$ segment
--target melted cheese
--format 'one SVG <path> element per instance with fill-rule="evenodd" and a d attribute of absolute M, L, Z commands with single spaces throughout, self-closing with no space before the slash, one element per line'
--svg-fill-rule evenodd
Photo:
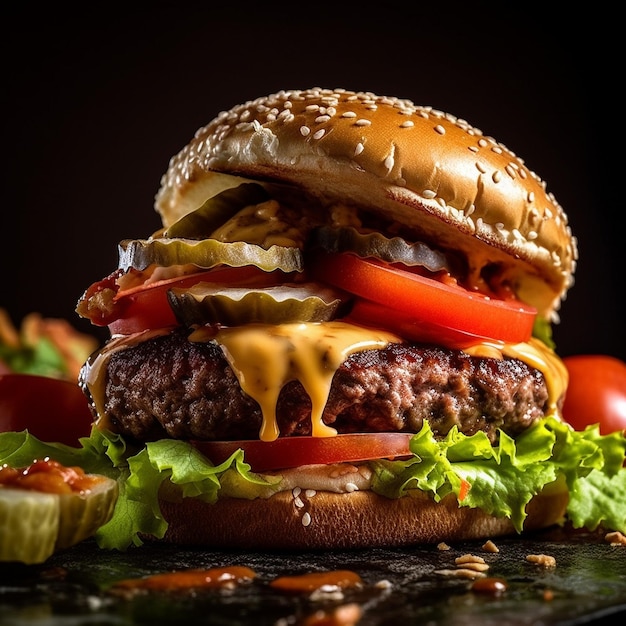
<path fill-rule="evenodd" d="M 196 342 L 215 341 L 220 345 L 243 390 L 260 404 L 263 418 L 259 435 L 261 440 L 272 441 L 280 435 L 276 419 L 276 406 L 281 389 L 290 381 L 298 379 L 312 400 L 311 424 L 313 437 L 333 436 L 337 431 L 323 423 L 322 416 L 334 374 L 349 355 L 362 350 L 384 348 L 390 343 L 401 343 L 402 339 L 390 333 L 363 328 L 339 321 L 320 323 L 303 323 L 276 325 L 255 324 L 218 330 L 201 328 L 191 334 L 189 339 Z M 513 357 L 523 361 L 542 372 L 548 389 L 550 412 L 560 417 L 558 402 L 567 388 L 568 376 L 565 366 L 559 357 L 539 340 L 533 338 L 528 342 L 513 345 L 487 341 L 465 349 L 469 355 L 494 358 Z M 99 428 L 111 428 L 111 423 L 104 410 L 106 363 L 113 353 L 169 331 L 159 330 L 111 339 L 102 351 L 84 366 L 82 380 L 89 389 L 99 417 L 96 423 Z"/>
<path fill-rule="evenodd" d="M 349 355 L 360 350 L 385 348 L 391 342 L 401 342 L 400 338 L 387 332 L 369 330 L 339 321 L 322 323 L 300 323 L 276 325 L 257 324 L 239 327 L 224 328 L 210 335 L 222 348 L 244 391 L 260 405 L 263 417 L 259 439 L 266 441 L 273 441 L 280 435 L 276 419 L 276 406 L 280 392 L 286 383 L 293 380 L 299 381 L 311 399 L 312 405 L 311 419 L 313 436 L 331 436 L 336 434 L 336 430 L 324 424 L 322 414 L 327 401 L 332 379 L 336 371 Z M 202 340 L 203 333 L 203 328 L 190 336 L 191 341 Z"/>
<path fill-rule="evenodd" d="M 501 358 L 505 356 L 519 359 L 543 373 L 549 396 L 548 401 L 549 411 L 560 418 L 560 410 L 558 406 L 558 401 L 565 392 L 569 381 L 567 369 L 561 359 L 541 341 L 532 337 L 527 343 L 509 344 L 504 344 L 484 342 L 463 350 L 473 356 L 481 356 L 495 358 Z"/>

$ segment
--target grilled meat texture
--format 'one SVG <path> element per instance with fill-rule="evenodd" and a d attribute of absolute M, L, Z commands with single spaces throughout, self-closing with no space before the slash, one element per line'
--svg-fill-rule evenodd
<path fill-rule="evenodd" d="M 548 394 L 543 374 L 518 360 L 472 357 L 462 352 L 418 345 L 390 344 L 386 349 L 361 351 L 351 355 L 335 374 L 322 420 L 342 433 L 367 432 L 418 432 L 426 418 L 436 436 L 443 436 L 454 426 L 469 435 L 482 430 L 495 443 L 498 428 L 514 437 L 547 412 Z M 165 437 L 180 439 L 215 440 L 258 439 L 262 418 L 259 405 L 242 390 L 220 347 L 214 343 L 191 343 L 183 332 L 176 331 L 113 353 L 108 364 L 105 409 L 115 430 L 137 441 L 147 441 Z M 281 436 L 311 435 L 311 400 L 298 380 L 284 385 L 277 406 L 277 420 Z"/>

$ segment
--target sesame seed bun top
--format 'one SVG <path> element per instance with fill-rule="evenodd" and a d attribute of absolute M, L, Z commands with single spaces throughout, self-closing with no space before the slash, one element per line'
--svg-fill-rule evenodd
<path fill-rule="evenodd" d="M 318 89 L 284 91 L 233 107 L 197 131 L 192 141 L 173 157 L 156 196 L 155 207 L 166 227 L 203 204 L 208 197 L 221 190 L 223 179 L 219 173 L 233 174 L 263 181 L 293 184 L 323 204 L 343 202 L 406 224 L 446 247 L 461 251 L 478 270 L 489 263 L 499 265 L 520 299 L 536 307 L 542 315 L 554 319 L 564 294 L 571 285 L 577 257 L 576 239 L 572 235 L 565 212 L 537 175 L 530 171 L 515 154 L 462 119 L 403 99 L 377 96 L 371 93 Z"/>

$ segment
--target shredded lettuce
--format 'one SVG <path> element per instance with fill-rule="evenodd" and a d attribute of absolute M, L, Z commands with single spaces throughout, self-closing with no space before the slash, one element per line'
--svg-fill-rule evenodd
<path fill-rule="evenodd" d="M 595 530 L 599 525 L 626 533 L 626 436 L 620 432 L 600 436 L 597 424 L 579 432 L 552 417 L 542 420 L 515 439 L 501 432 L 498 445 L 493 447 L 482 431 L 468 437 L 454 428 L 441 440 L 435 439 L 428 423 L 411 440 L 412 459 L 397 461 L 381 460 L 369 462 L 373 471 L 372 490 L 389 498 L 400 498 L 413 488 L 427 491 L 437 501 L 452 493 L 457 497 L 460 506 L 479 507 L 492 515 L 509 517 L 519 532 L 523 529 L 526 506 L 535 495 L 546 489 L 564 486 L 570 493 L 567 517 L 574 527 Z M 129 447 L 121 436 L 94 428 L 90 437 L 83 438 L 77 448 L 55 443 L 43 443 L 27 432 L 0 433 L 0 462 L 15 467 L 27 466 L 36 458 L 51 457 L 66 465 L 82 467 L 86 471 L 118 478 L 120 494 L 113 518 L 97 532 L 96 538 L 100 547 L 121 550 L 141 543 L 144 536 L 163 537 L 168 527 L 159 507 L 159 493 L 170 488 L 179 497 L 197 497 L 211 503 L 216 502 L 227 482 L 229 495 L 235 489 L 240 497 L 253 498 L 271 493 L 281 478 L 253 473 L 241 450 L 216 467 L 193 447 L 183 441 L 165 440 L 151 442 L 141 449 Z"/>

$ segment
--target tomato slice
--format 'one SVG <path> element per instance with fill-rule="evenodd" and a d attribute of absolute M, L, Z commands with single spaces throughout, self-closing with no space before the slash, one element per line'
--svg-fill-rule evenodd
<path fill-rule="evenodd" d="M 249 463 L 253 471 L 261 472 L 270 470 L 290 468 L 312 464 L 326 464 L 342 462 L 357 462 L 373 459 L 405 457 L 410 455 L 409 442 L 413 433 L 367 433 L 341 434 L 330 437 L 314 437 L 310 436 L 280 437 L 273 441 L 250 440 L 240 441 L 191 441 L 190 443 L 218 466 L 240 448 L 244 451 L 244 460 Z"/>
<path fill-rule="evenodd" d="M 47 442 L 58 442 L 75 446 L 79 445 L 79 438 L 89 436 L 93 419 L 87 400 L 77 383 L 38 375 L 13 373 L 0 375 L 0 432 L 21 431 L 26 429 L 40 440 Z"/>
<path fill-rule="evenodd" d="M 112 334 L 128 335 L 148 329 L 169 327 L 178 325 L 178 321 L 168 301 L 167 293 L 170 289 L 190 287 L 201 281 L 220 283 L 236 284 L 244 282 L 256 285 L 274 284 L 283 280 L 285 275 L 281 273 L 279 278 L 275 273 L 268 273 L 254 266 L 222 267 L 209 271 L 158 281 L 119 292 L 114 299 L 114 312 L 110 318 L 103 320 Z"/>
<path fill-rule="evenodd" d="M 367 313 L 370 322 L 377 322 L 381 327 L 401 332 L 409 322 L 414 331 L 422 324 L 428 329 L 427 336 L 431 336 L 437 328 L 442 328 L 442 339 L 436 343 L 443 343 L 453 330 L 453 345 L 457 334 L 480 341 L 488 339 L 510 343 L 526 342 L 531 336 L 536 313 L 535 309 L 518 301 L 507 301 L 490 298 L 477 292 L 471 292 L 459 286 L 449 285 L 412 272 L 403 270 L 371 258 L 363 258 L 347 252 L 317 255 L 312 266 L 312 272 L 318 279 L 341 288 L 368 301 L 376 303 L 381 307 L 369 307 Z"/>
<path fill-rule="evenodd" d="M 465 332 L 459 329 L 424 321 L 419 321 L 414 317 L 397 310 L 392 312 L 393 316 L 390 320 L 390 310 L 387 306 L 363 299 L 356 299 L 346 320 L 356 324 L 378 328 L 384 326 L 392 330 L 406 340 L 442 346 L 460 350 L 474 345 L 479 341 L 494 341 L 489 337 L 482 337 L 476 334 Z"/>

